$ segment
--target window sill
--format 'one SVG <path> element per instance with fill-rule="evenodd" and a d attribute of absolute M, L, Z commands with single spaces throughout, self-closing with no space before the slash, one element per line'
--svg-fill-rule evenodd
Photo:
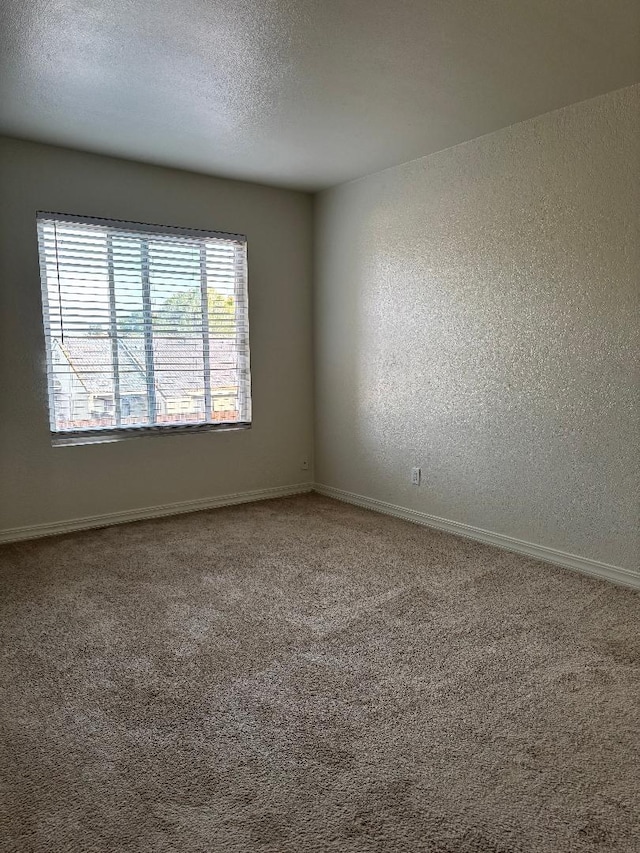
<path fill-rule="evenodd" d="M 215 432 L 251 429 L 251 422 L 241 422 L 239 423 L 205 424 L 177 424 L 173 426 L 109 428 L 105 428 L 75 432 L 51 432 L 52 446 L 57 447 L 85 445 L 116 442 L 135 438 Z"/>

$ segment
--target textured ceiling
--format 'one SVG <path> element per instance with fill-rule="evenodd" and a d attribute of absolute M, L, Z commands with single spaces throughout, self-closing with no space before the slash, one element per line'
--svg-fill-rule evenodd
<path fill-rule="evenodd" d="M 0 16 L 0 133 L 210 173 L 308 189 L 325 187 L 441 149 L 562 106 L 640 81 L 640 0 L 331 0 L 3 0 Z"/>

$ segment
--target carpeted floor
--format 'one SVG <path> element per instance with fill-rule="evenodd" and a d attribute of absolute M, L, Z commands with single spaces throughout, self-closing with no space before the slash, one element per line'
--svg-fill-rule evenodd
<path fill-rule="evenodd" d="M 0 850 L 18 853 L 370 853 L 548 853 L 640 850 L 640 596 L 631 591 L 313 495 L 306 495 L 0 547 L 2 678 L 0 717 Z"/>

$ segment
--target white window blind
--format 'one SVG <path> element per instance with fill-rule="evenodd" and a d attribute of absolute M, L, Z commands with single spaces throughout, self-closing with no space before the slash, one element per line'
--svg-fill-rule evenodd
<path fill-rule="evenodd" d="M 50 425 L 54 443 L 112 439 L 145 432 L 184 431 L 250 426 L 251 418 L 246 239 L 242 236 L 38 212 L 37 221 L 47 359 Z"/>

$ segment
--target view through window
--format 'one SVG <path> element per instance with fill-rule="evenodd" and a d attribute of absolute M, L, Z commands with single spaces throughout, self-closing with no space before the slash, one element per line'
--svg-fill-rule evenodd
<path fill-rule="evenodd" d="M 42 283 L 51 430 L 56 439 L 115 437 L 141 430 L 208 428 L 250 425 L 251 416 L 247 289 L 246 239 L 240 236 L 48 214 L 38 214 L 38 238 Z"/>

